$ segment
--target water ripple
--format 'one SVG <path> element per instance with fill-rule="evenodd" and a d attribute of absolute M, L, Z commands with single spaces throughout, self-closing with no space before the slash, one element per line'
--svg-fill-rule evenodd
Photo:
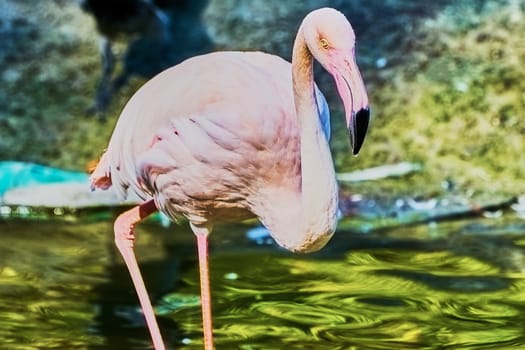
<path fill-rule="evenodd" d="M 315 324 L 332 324 L 344 323 L 347 321 L 345 315 L 338 314 L 337 310 L 316 306 L 312 306 L 305 304 L 286 302 L 260 302 L 251 306 L 251 309 L 266 315 L 280 319 L 306 325 Z"/>

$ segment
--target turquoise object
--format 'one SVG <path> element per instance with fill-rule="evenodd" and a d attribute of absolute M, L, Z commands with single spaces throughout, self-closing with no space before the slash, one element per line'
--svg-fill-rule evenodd
<path fill-rule="evenodd" d="M 87 182 L 89 177 L 86 173 L 74 171 L 70 171 L 42 165 L 31 163 L 15 161 L 4 161 L 0 163 L 0 197 L 6 192 L 17 187 L 25 187 L 31 185 L 70 182 Z"/>

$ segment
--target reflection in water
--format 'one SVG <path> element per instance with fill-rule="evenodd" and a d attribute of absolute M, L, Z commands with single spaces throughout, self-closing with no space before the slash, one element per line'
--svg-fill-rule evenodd
<path fill-rule="evenodd" d="M 457 222 L 388 230 L 377 234 L 358 235 L 340 231 L 324 252 L 314 255 L 293 255 L 271 246 L 258 246 L 244 237 L 245 227 L 222 227 L 212 236 L 211 257 L 214 321 L 217 349 L 497 349 L 525 346 L 522 327 L 525 316 L 525 282 L 521 273 L 523 265 L 519 258 L 509 264 L 497 254 L 500 247 L 505 255 L 522 256 L 523 230 L 502 231 L 501 227 L 467 225 Z M 148 349 L 150 342 L 128 274 L 113 246 L 110 222 L 32 222 L 28 220 L 0 222 L 0 349 Z M 171 349 L 202 349 L 198 277 L 193 238 L 188 228 L 174 226 L 164 229 L 152 222 L 138 227 L 138 254 L 150 292 L 155 297 L 161 329 Z"/>

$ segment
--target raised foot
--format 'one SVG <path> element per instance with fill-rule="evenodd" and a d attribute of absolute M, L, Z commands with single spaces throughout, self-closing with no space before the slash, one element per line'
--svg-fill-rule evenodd
<path fill-rule="evenodd" d="M 149 330 L 152 338 L 153 344 L 155 350 L 165 350 L 165 346 L 155 317 L 153 308 L 137 263 L 133 248 L 134 246 L 135 235 L 133 229 L 133 225 L 157 210 L 152 200 L 126 211 L 117 218 L 114 224 L 115 242 L 125 262 L 128 269 L 137 293 L 146 321 Z"/>

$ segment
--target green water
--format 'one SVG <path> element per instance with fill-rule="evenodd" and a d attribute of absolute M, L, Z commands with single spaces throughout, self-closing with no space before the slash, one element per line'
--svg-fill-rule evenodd
<path fill-rule="evenodd" d="M 517 217 L 453 222 L 399 228 L 366 234 L 340 231 L 322 253 L 311 255 L 293 255 L 271 246 L 256 245 L 245 238 L 246 226 L 218 228 L 211 242 L 211 258 L 214 325 L 217 349 L 514 349 L 525 348 L 525 281 L 523 273 L 525 227 Z M 149 340 L 127 272 L 113 246 L 110 220 L 41 221 L 9 220 L 0 222 L 0 349 L 149 349 Z M 200 309 L 198 302 L 198 271 L 195 258 L 193 237 L 185 225 L 164 228 L 153 221 L 139 227 L 137 250 L 150 292 L 155 296 L 160 326 L 170 349 L 202 349 Z"/>

